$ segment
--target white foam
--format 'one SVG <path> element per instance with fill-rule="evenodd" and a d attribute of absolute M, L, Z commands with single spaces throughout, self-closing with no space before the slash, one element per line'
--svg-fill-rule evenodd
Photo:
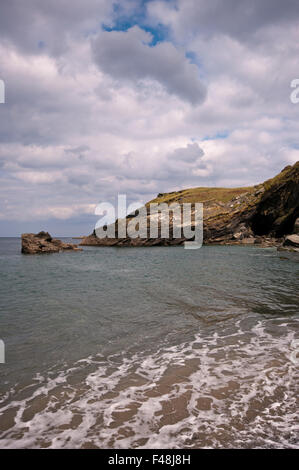
<path fill-rule="evenodd" d="M 290 345 L 294 337 L 295 318 L 287 322 L 284 317 L 282 335 L 274 337 L 269 331 L 275 320 L 263 319 L 247 330 L 240 326 L 240 321 L 236 322 L 235 332 L 227 334 L 223 331 L 204 338 L 199 332 L 191 342 L 161 348 L 155 353 L 138 353 L 126 356 L 120 361 L 119 356 L 99 357 L 89 357 L 79 361 L 70 369 L 61 372 L 54 378 L 47 378 L 37 375 L 34 379 L 40 384 L 30 397 L 22 400 L 14 399 L 0 410 L 2 414 L 13 408 L 17 409 L 14 426 L 0 435 L 2 447 L 40 447 L 41 443 L 55 448 L 70 447 L 80 447 L 91 442 L 98 447 L 126 448 L 131 447 L 163 448 L 202 447 L 298 447 L 298 428 L 296 424 L 296 382 L 297 376 L 296 365 L 289 360 Z M 37 403 L 45 397 L 48 401 L 28 421 L 24 421 L 24 412 L 29 411 L 31 403 Z M 94 368 L 92 372 L 87 373 L 80 387 L 71 385 L 70 379 L 78 372 L 82 373 L 87 365 Z M 198 399 L 209 401 L 209 406 L 198 405 Z M 177 399 L 186 404 L 179 409 L 174 404 Z M 170 412 L 164 410 L 165 403 L 169 404 Z M 79 422 L 71 424 L 77 417 Z"/>

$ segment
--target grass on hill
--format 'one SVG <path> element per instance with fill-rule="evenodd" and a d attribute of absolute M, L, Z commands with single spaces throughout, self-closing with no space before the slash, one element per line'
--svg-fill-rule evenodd
<path fill-rule="evenodd" d="M 208 201 L 213 200 L 221 202 L 226 203 L 235 197 L 248 192 L 252 192 L 256 189 L 253 187 L 229 188 L 219 188 L 201 187 L 197 187 L 178 191 L 169 193 L 164 193 L 152 200 L 147 203 L 165 203 L 170 204 L 174 202 L 183 203 L 187 203 L 204 202 Z"/>

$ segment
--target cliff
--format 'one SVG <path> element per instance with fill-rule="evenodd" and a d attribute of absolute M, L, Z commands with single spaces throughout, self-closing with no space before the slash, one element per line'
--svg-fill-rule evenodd
<path fill-rule="evenodd" d="M 154 199 L 145 205 L 148 212 L 146 225 L 149 226 L 152 217 L 149 213 L 149 207 L 151 203 L 165 203 L 169 205 L 173 203 L 189 203 L 193 204 L 199 202 L 203 203 L 203 243 L 208 244 L 260 244 L 264 246 L 279 245 L 283 242 L 284 236 L 293 232 L 296 220 L 299 216 L 299 161 L 292 166 L 288 166 L 273 178 L 253 187 L 229 188 L 207 188 L 203 187 L 187 189 L 169 193 L 161 193 Z M 177 238 L 173 238 L 173 218 L 171 215 L 170 222 L 169 237 L 163 238 L 160 232 L 156 238 L 118 238 L 118 221 L 114 224 L 115 232 L 115 238 L 98 238 L 95 232 L 82 240 L 81 245 L 118 246 L 138 246 L 171 245 L 181 244 L 187 240 L 184 236 Z M 138 214 L 127 216 L 126 225 L 133 220 Z"/>

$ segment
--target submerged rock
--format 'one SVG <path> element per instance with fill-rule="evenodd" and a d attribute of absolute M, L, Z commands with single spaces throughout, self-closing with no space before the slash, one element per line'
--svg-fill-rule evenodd
<path fill-rule="evenodd" d="M 41 231 L 37 234 L 29 233 L 22 234 L 21 238 L 22 244 L 22 248 L 21 250 L 23 254 L 30 254 L 51 253 L 55 253 L 66 250 L 73 251 L 83 251 L 77 245 L 68 243 L 64 243 L 60 240 L 52 238 L 48 232 Z"/>

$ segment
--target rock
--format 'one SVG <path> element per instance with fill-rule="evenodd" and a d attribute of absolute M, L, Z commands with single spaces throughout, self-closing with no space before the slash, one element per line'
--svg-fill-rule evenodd
<path fill-rule="evenodd" d="M 295 222 L 294 227 L 293 233 L 295 234 L 299 234 L 299 218 L 297 218 Z"/>
<path fill-rule="evenodd" d="M 53 241 L 51 236 L 48 232 L 42 231 L 40 232 L 35 236 L 38 238 L 43 239 L 49 242 Z"/>
<path fill-rule="evenodd" d="M 251 229 L 244 223 L 242 223 L 237 227 L 237 231 L 233 233 L 233 239 L 238 240 L 248 239 L 252 237 L 253 233 Z"/>
<path fill-rule="evenodd" d="M 83 251 L 76 245 L 68 243 L 64 243 L 60 240 L 51 238 L 53 237 L 47 232 L 42 231 L 37 234 L 29 233 L 22 234 L 21 240 L 22 242 L 22 248 L 21 250 L 23 254 L 29 254 L 52 253 L 56 253 L 62 251 L 68 250 L 77 251 Z"/>
<path fill-rule="evenodd" d="M 299 253 L 299 248 L 297 248 L 289 246 L 285 247 L 287 246 L 281 246 L 277 248 L 278 251 Z"/>
<path fill-rule="evenodd" d="M 254 194 L 256 195 L 256 196 L 261 194 L 265 192 L 265 188 L 262 186 L 258 188 L 257 188 Z"/>
<path fill-rule="evenodd" d="M 254 237 L 250 237 L 246 238 L 243 238 L 241 241 L 242 244 L 255 244 L 256 242 L 256 238 Z"/>
<path fill-rule="evenodd" d="M 233 234 L 233 238 L 237 240 L 241 240 L 243 237 L 243 233 L 241 232 L 236 232 Z"/>
<path fill-rule="evenodd" d="M 299 235 L 295 234 L 286 236 L 284 241 L 283 246 L 290 246 L 295 248 L 299 248 Z"/>

